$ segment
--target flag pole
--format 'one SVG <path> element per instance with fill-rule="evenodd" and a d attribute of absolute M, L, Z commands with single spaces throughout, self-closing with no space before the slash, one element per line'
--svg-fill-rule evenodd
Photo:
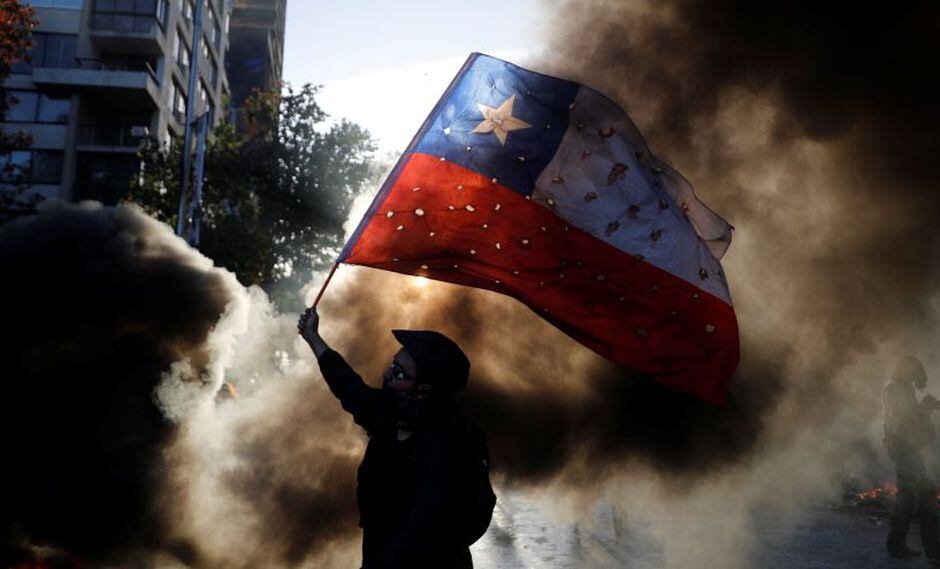
<path fill-rule="evenodd" d="M 335 262 L 317 295 L 312 305 L 312 308 L 316 308 L 320 300 L 331 280 L 340 263 L 338 262 L 339 261 Z"/>
<path fill-rule="evenodd" d="M 379 205 L 386 196 L 404 165 L 410 152 L 414 150 L 421 135 L 425 132 L 433 117 L 442 106 L 448 95 L 453 91 L 461 77 L 479 55 L 478 53 L 472 53 L 465 62 L 451 82 L 405 150 L 402 154 L 374 197 L 368 209 L 355 230 L 345 244 L 313 303 L 312 308 L 316 308 L 324 292 L 341 261 L 348 256 L 348 249 L 357 242 L 362 232 Z"/>

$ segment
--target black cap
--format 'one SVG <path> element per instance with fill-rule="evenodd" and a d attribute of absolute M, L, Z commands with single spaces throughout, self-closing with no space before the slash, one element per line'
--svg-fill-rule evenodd
<path fill-rule="evenodd" d="M 417 382 L 431 384 L 446 393 L 453 393 L 464 388 L 469 378 L 470 361 L 455 342 L 439 332 L 424 330 L 393 330 L 392 332 L 396 339 L 415 360 L 417 367 Z"/>

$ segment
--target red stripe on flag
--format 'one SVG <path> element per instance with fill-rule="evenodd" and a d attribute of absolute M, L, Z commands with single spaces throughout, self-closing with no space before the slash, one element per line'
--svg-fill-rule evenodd
<path fill-rule="evenodd" d="M 738 329 L 732 306 L 685 281 L 565 223 L 546 208 L 486 177 L 436 157 L 412 153 L 387 195 L 369 221 L 344 262 L 496 291 L 518 299 L 569 335 L 610 360 L 655 377 L 659 382 L 713 403 L 724 403 L 728 382 L 739 361 Z"/>

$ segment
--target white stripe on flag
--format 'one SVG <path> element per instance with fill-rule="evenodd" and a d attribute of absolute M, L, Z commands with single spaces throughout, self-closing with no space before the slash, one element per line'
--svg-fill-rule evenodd
<path fill-rule="evenodd" d="M 648 262 L 731 304 L 730 294 L 718 259 L 730 245 L 731 226 L 697 199 L 687 181 L 676 172 L 651 155 L 638 131 L 624 111 L 606 97 L 591 89 L 583 87 L 579 91 L 571 111 L 568 129 L 552 160 L 538 178 L 532 200 L 550 209 L 574 226 L 630 254 L 641 255 Z"/>

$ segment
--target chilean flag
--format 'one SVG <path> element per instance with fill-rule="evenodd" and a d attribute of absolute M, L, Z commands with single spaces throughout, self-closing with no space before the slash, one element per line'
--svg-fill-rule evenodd
<path fill-rule="evenodd" d="M 653 376 L 659 382 L 712 403 L 723 404 L 731 376 L 739 361 L 738 329 L 725 276 L 718 259 L 730 244 L 732 227 L 696 198 L 689 183 L 677 172 L 653 156 L 627 113 L 604 95 L 577 83 L 533 72 L 495 58 L 472 53 L 407 148 L 339 257 L 339 261 L 491 290 L 514 297 L 578 341 L 616 363 Z"/>

